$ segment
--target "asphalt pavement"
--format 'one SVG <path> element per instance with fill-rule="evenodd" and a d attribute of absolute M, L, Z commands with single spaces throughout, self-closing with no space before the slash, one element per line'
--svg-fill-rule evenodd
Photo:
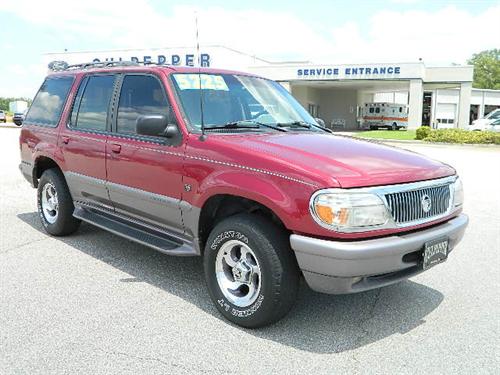
<path fill-rule="evenodd" d="M 367 374 L 500 374 L 500 147 L 477 147 L 422 145 L 398 145 L 454 165 L 464 180 L 466 198 L 465 211 L 470 217 L 470 224 L 463 241 L 451 254 L 448 261 L 406 282 L 381 289 L 353 295 L 331 296 L 315 293 L 302 284 L 297 304 L 287 317 L 273 326 L 256 330 L 243 329 L 226 322 L 211 303 L 204 282 L 201 259 L 169 257 L 86 224 L 74 235 L 63 238 L 51 238 L 43 230 L 36 212 L 36 194 L 19 173 L 19 129 L 0 126 L 0 374 L 194 374 L 198 373 L 279 374 Z"/>

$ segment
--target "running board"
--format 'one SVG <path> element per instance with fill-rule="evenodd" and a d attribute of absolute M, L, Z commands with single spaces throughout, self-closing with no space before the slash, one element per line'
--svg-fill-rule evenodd
<path fill-rule="evenodd" d="M 122 219 L 98 210 L 80 206 L 76 206 L 73 215 L 74 217 L 125 238 L 152 248 L 168 255 L 185 256 L 193 256 L 198 255 L 192 245 L 172 236 L 137 224 L 128 222 Z"/>

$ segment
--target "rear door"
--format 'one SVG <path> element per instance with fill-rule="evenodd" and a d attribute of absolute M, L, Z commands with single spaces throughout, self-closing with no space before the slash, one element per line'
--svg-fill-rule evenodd
<path fill-rule="evenodd" d="M 112 202 L 117 212 L 160 226 L 170 231 L 182 233 L 183 229 L 180 207 L 182 188 L 183 157 L 184 153 L 181 139 L 172 140 L 162 137 L 141 136 L 136 133 L 137 118 L 142 115 L 166 115 L 169 119 L 169 123 L 175 123 L 163 83 L 158 76 L 150 74 L 125 74 L 120 81 L 120 90 L 115 111 L 113 132 L 109 137 L 107 145 L 107 184 Z"/>
<path fill-rule="evenodd" d="M 116 77 L 112 74 L 97 74 L 95 75 L 87 75 L 81 82 L 73 104 L 67 127 L 61 133 L 59 139 L 65 162 L 65 175 L 72 197 L 77 203 L 101 206 L 112 209 L 106 185 L 106 143 L 110 129 L 109 108 L 113 92 Z"/>

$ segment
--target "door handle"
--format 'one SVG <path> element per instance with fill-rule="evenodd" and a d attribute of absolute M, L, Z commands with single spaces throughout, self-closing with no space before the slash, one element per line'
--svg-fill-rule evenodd
<path fill-rule="evenodd" d="M 121 149 L 121 145 L 119 144 L 111 144 L 111 148 L 112 152 L 116 153 L 120 153 Z"/>
<path fill-rule="evenodd" d="M 63 143 L 66 144 L 68 144 L 70 139 L 68 136 L 62 136 L 61 138 Z"/>

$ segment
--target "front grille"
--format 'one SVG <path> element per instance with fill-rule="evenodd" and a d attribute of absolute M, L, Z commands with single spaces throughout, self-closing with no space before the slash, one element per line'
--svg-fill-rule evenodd
<path fill-rule="evenodd" d="M 448 211 L 450 203 L 450 184 L 428 187 L 415 190 L 390 193 L 385 195 L 390 211 L 395 222 L 401 224 L 417 221 L 425 221 L 444 214 Z M 426 213 L 422 201 L 424 196 L 429 196 L 430 208 Z"/>

